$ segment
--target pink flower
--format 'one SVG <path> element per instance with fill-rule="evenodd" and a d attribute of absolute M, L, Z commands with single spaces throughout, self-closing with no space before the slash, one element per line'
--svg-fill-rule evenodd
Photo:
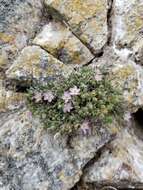
<path fill-rule="evenodd" d="M 44 100 L 50 102 L 48 103 L 53 102 L 51 101 L 55 98 L 52 92 L 51 91 L 47 91 L 49 92 L 46 92 L 43 94 Z"/>
<path fill-rule="evenodd" d="M 85 135 L 91 135 L 91 129 L 90 125 L 88 121 L 84 121 L 81 126 L 80 128 L 84 136 Z"/>
<path fill-rule="evenodd" d="M 33 97 L 34 98 L 36 103 L 39 103 L 42 99 L 42 93 L 38 92 L 36 92 Z"/>
<path fill-rule="evenodd" d="M 73 109 L 73 107 L 71 103 L 67 103 L 65 104 L 63 109 L 64 113 L 69 112 Z"/>
<path fill-rule="evenodd" d="M 65 91 L 67 92 L 64 92 L 64 96 L 63 94 L 62 99 L 66 102 L 64 103 L 68 103 L 71 99 L 71 96 L 69 92 Z"/>
<path fill-rule="evenodd" d="M 70 95 L 75 96 L 80 94 L 80 89 L 77 88 L 77 86 L 73 86 L 75 87 L 69 89 L 70 91 Z"/>

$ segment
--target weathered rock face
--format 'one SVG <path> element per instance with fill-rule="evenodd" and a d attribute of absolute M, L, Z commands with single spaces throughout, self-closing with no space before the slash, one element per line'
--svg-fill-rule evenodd
<path fill-rule="evenodd" d="M 67 0 L 21 0 L 0 0 L 0 190 L 96 190 L 139 189 L 143 189 L 143 140 L 142 136 L 143 100 L 143 0 Z M 82 66 L 88 65 L 94 69 L 99 69 L 107 74 L 113 85 L 120 89 L 123 96 L 125 107 L 123 112 L 125 112 L 124 119 L 120 118 L 108 126 L 94 126 L 92 130 L 92 134 L 88 136 L 81 135 L 79 131 L 70 136 L 55 135 L 48 130 L 44 130 L 42 125 L 39 120 L 31 115 L 25 106 L 25 93 L 30 84 L 31 80 L 43 82 L 61 77 L 66 77 L 77 68 Z M 47 10 L 47 15 L 54 19 L 43 21 L 43 8 Z M 139 108 L 139 118 L 132 119 L 133 117 Z"/>
<path fill-rule="evenodd" d="M 69 25 L 71 29 L 79 38 L 83 43 L 87 44 L 88 47 L 95 53 L 96 53 L 106 44 L 107 40 L 108 33 L 107 28 L 107 19 L 108 1 L 106 0 L 83 0 L 85 1 L 79 0 L 71 0 L 67 1 L 57 0 L 45 0 L 45 5 L 46 3 L 47 7 L 51 13 L 52 14 L 56 15 L 56 17 L 60 16 L 62 20 L 63 18 Z M 58 16 L 57 15 L 56 12 L 58 12 Z"/>
<path fill-rule="evenodd" d="M 92 60 L 94 58 L 93 56 L 86 46 L 83 45 L 79 39 L 75 37 L 72 33 L 66 26 L 59 22 L 50 22 L 48 25 L 44 26 L 44 27 L 41 33 L 34 39 L 33 44 L 39 45 L 43 48 L 45 49 L 53 55 L 58 59 L 63 62 L 67 64 L 85 64 Z"/>
<path fill-rule="evenodd" d="M 13 92 L 12 90 L 7 90 L 4 85 L 4 81 L 2 80 L 0 80 L 0 112 L 4 112 L 17 109 L 23 106 L 25 102 L 25 95 L 22 93 Z"/>
<path fill-rule="evenodd" d="M 143 154 L 142 139 L 141 135 L 137 135 L 136 133 L 138 130 L 138 134 L 143 132 L 139 127 L 138 129 L 132 124 L 134 124 L 133 120 L 131 126 L 126 128 L 120 133 L 119 133 L 117 138 L 109 145 L 111 146 L 106 149 L 104 149 L 100 157 L 97 162 L 90 166 L 86 170 L 83 178 L 86 183 L 94 184 L 95 186 L 99 188 L 103 186 L 104 185 L 112 185 L 113 187 L 117 187 L 123 189 L 127 188 L 132 189 L 142 189 L 142 187 L 141 183 L 143 183 L 143 172 L 142 174 L 143 166 Z"/>
<path fill-rule="evenodd" d="M 21 53 L 20 55 L 15 61 L 11 67 L 7 70 L 6 75 L 7 73 L 7 78 L 14 80 L 23 81 L 29 81 L 34 80 L 41 81 L 41 82 L 45 80 L 50 79 L 57 77 L 61 76 L 59 75 L 64 75 L 66 76 L 69 71 L 69 74 L 72 70 L 70 67 L 65 65 L 61 62 L 55 58 L 50 54 L 39 47 L 37 46 L 29 46 L 25 48 L 24 48 Z"/>
<path fill-rule="evenodd" d="M 125 0 L 115 0 L 114 4 L 114 8 L 113 29 L 113 35 L 115 42 L 118 46 L 125 47 L 123 46 L 130 47 L 131 47 L 133 42 L 134 43 L 137 39 L 137 38 L 141 33 L 143 25 L 143 11 L 142 13 L 143 8 L 143 4 L 142 0 L 133 0 L 129 1 Z"/>
<path fill-rule="evenodd" d="M 113 42 L 115 46 L 120 49 L 122 48 L 126 48 L 131 50 L 132 51 L 133 49 L 133 53 L 138 53 L 139 49 L 142 48 L 143 40 L 142 36 L 143 22 L 143 1 L 141 0 L 132 0 L 130 1 L 126 0 L 115 0 L 114 3 L 113 8 L 114 6 L 114 16 L 112 20 L 113 22 Z"/>
<path fill-rule="evenodd" d="M 106 52 L 102 57 L 102 58 L 97 61 L 96 60 L 91 63 L 93 64 L 89 65 L 95 69 L 99 68 L 105 72 L 109 73 L 109 76 L 107 76 L 111 79 L 113 86 L 114 86 L 119 89 L 123 92 L 123 96 L 126 106 L 130 112 L 134 112 L 139 108 L 143 106 L 143 74 L 142 76 L 143 71 L 143 67 L 137 64 L 133 61 L 129 59 L 127 61 L 124 56 L 123 54 L 121 58 L 116 51 L 114 53 L 114 48 L 108 48 L 107 47 Z"/>
<path fill-rule="evenodd" d="M 0 52 L 0 68 L 5 68 L 9 62 L 15 55 L 18 51 L 25 47 L 30 39 L 34 37 L 35 33 L 35 32 L 38 28 L 40 23 L 42 12 L 42 4 L 40 0 L 28 0 L 24 1 L 16 0 L 0 0 Z"/>
<path fill-rule="evenodd" d="M 87 138 L 79 134 L 75 134 L 70 140 L 67 145 L 67 137 L 59 137 L 57 138 L 43 129 L 39 121 L 28 117 L 28 113 L 26 110 L 22 110 L 22 111 L 1 116 L 0 127 L 0 173 L 1 171 L 0 180 L 0 188 L 10 190 L 11 188 L 29 190 L 36 190 L 34 189 L 44 190 L 48 189 L 55 190 L 67 190 L 73 187 L 76 182 L 78 182 L 82 174 L 82 168 L 87 164 L 89 160 L 93 158 L 97 151 L 110 142 L 115 134 L 114 126 L 106 127 L 101 128 L 95 127 L 93 131 L 93 135 Z M 70 145 L 73 148 L 69 148 L 69 143 Z M 116 129 L 120 130 L 119 129 L 116 125 Z"/>

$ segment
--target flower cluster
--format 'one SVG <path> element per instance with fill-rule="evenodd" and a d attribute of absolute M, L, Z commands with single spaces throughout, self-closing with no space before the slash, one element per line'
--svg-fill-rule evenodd
<path fill-rule="evenodd" d="M 64 113 L 69 112 L 73 109 L 72 101 L 72 97 L 76 96 L 80 94 L 80 89 L 77 88 L 77 86 L 73 86 L 75 87 L 69 89 L 69 91 L 64 92 L 63 97 L 62 95 L 62 100 L 63 98 L 65 105 L 64 103 L 64 108 L 63 109 Z"/>
<path fill-rule="evenodd" d="M 53 91 L 48 91 L 43 93 L 41 92 L 35 92 L 33 95 L 33 101 L 34 99 L 36 103 L 43 102 L 41 101 L 46 101 L 50 103 L 54 100 L 55 97 L 53 93 L 51 92 Z"/>
<path fill-rule="evenodd" d="M 112 122 L 112 118 L 114 115 L 118 115 L 122 113 L 121 110 L 122 109 L 121 98 L 120 92 L 112 87 L 111 83 L 106 76 L 102 76 L 101 72 L 97 70 L 97 71 L 85 67 L 76 71 L 70 75 L 68 79 L 63 78 L 58 81 L 49 81 L 47 85 L 43 86 L 39 84 L 37 84 L 30 89 L 27 98 L 27 103 L 29 108 L 33 115 L 39 116 L 45 127 L 54 129 L 56 131 L 73 131 L 78 126 L 83 134 L 87 135 L 91 134 L 92 125 L 94 125 L 97 121 L 101 123 L 108 122 Z"/>

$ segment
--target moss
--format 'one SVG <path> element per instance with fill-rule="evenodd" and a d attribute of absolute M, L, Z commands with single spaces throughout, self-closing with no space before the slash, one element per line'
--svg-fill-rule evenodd
<path fill-rule="evenodd" d="M 78 129 L 85 120 L 88 120 L 94 127 L 98 123 L 112 123 L 112 118 L 123 113 L 122 108 L 122 101 L 120 92 L 116 89 L 111 86 L 110 82 L 106 76 L 97 80 L 96 78 L 98 74 L 91 69 L 85 67 L 78 70 L 70 75 L 68 79 L 63 78 L 58 81 L 52 81 L 47 84 L 47 86 L 43 86 L 38 84 L 33 85 L 33 86 L 29 91 L 27 98 L 27 105 L 34 115 L 39 117 L 46 128 L 50 128 L 54 130 L 54 131 L 58 131 L 67 133 L 71 133 L 73 131 Z M 69 94 L 71 98 L 66 102 L 63 98 L 64 92 L 69 93 L 74 86 L 75 90 L 81 93 L 73 95 Z M 49 92 L 54 94 L 54 100 L 50 102 L 47 101 L 43 98 L 45 93 Z M 65 112 L 64 108 L 68 101 L 72 106 L 69 111 Z M 37 98 L 41 98 L 40 100 L 35 98 L 35 94 L 41 95 Z"/>

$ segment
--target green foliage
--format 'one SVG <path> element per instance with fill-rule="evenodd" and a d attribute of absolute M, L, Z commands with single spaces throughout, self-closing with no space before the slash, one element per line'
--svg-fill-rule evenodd
<path fill-rule="evenodd" d="M 28 106 L 31 111 L 34 115 L 39 117 L 46 128 L 50 128 L 56 131 L 63 131 L 70 132 L 81 126 L 84 121 L 89 121 L 93 126 L 96 122 L 105 123 L 112 123 L 112 116 L 118 115 L 122 113 L 122 98 L 119 91 L 113 88 L 110 81 L 109 82 L 108 77 L 104 76 L 101 77 L 101 73 L 98 71 L 96 72 L 91 69 L 85 67 L 71 74 L 68 79 L 62 79 L 58 81 L 51 81 L 45 86 L 40 85 L 36 85 L 32 87 L 29 91 L 27 99 Z"/>

